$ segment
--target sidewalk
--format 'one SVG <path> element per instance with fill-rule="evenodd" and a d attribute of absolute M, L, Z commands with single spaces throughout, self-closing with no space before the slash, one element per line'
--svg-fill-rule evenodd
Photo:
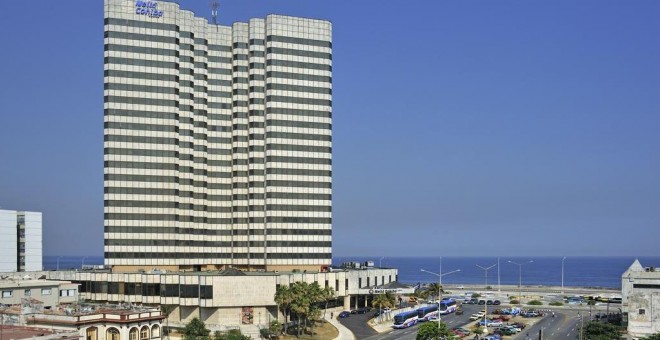
<path fill-rule="evenodd" d="M 326 320 L 331 324 L 338 330 L 339 334 L 334 340 L 355 340 L 355 338 L 353 334 L 349 329 L 344 326 L 335 318 L 327 318 Z"/>

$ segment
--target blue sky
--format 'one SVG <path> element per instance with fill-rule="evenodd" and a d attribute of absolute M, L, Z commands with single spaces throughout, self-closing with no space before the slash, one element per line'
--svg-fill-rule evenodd
<path fill-rule="evenodd" d="M 219 20 L 223 25 L 273 13 L 327 19 L 333 21 L 334 105 L 334 255 L 410 256 L 615 255 L 656 255 L 660 229 L 660 46 L 658 42 L 660 4 L 657 0 L 449 1 L 242 1 L 220 1 Z M 102 93 L 103 71 L 103 10 L 101 1 L 37 1 L 0 1 L 0 208 L 44 211 L 44 254 L 49 255 L 101 255 L 103 219 Z M 208 17 L 208 1 L 180 1 L 182 7 Z"/>

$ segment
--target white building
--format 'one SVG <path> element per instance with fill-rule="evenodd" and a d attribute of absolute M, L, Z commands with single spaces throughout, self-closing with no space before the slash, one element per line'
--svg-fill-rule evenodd
<path fill-rule="evenodd" d="M 160 1 L 104 0 L 104 138 L 105 261 L 115 272 L 157 268 L 168 270 L 221 270 L 228 267 L 265 270 L 318 270 L 331 264 L 332 182 L 332 27 L 329 21 L 274 15 L 225 26 L 215 25 L 172 2 Z"/>
<path fill-rule="evenodd" d="M 0 210 L 0 272 L 29 271 L 37 271 L 42 270 L 42 212 L 36 212 L 18 211 L 8 210 Z"/>
<path fill-rule="evenodd" d="M 69 280 L 80 285 L 81 298 L 101 303 L 128 303 L 155 306 L 163 306 L 168 309 L 168 327 L 183 328 L 193 317 L 199 317 L 210 329 L 223 331 L 239 327 L 243 333 L 258 336 L 258 329 L 273 320 L 278 319 L 283 322 L 285 316 L 278 310 L 274 297 L 278 285 L 289 285 L 295 282 L 317 283 L 322 287 L 331 287 L 335 293 L 335 299 L 329 302 L 328 307 L 338 310 L 347 310 L 369 306 L 369 301 L 377 294 L 387 291 L 397 294 L 404 294 L 406 289 L 399 285 L 393 289 L 388 288 L 397 280 L 397 269 L 366 267 L 362 269 L 339 269 L 326 272 L 243 272 L 233 269 L 211 272 L 167 272 L 156 270 L 143 272 L 123 273 L 104 271 L 56 271 L 44 272 L 50 279 Z"/>
<path fill-rule="evenodd" d="M 637 259 L 633 264 L 622 274 L 622 310 L 628 322 L 628 332 L 631 336 L 638 337 L 644 337 L 660 332 L 660 300 L 660 268 L 652 267 L 643 267 Z"/>

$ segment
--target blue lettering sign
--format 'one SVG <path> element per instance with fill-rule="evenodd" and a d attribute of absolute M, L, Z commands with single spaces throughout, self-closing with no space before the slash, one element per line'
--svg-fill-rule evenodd
<path fill-rule="evenodd" d="M 135 13 L 139 15 L 144 15 L 148 16 L 152 18 L 159 18 L 163 16 L 163 11 L 158 10 L 158 3 L 155 1 L 150 1 L 136 0 L 135 5 Z"/>

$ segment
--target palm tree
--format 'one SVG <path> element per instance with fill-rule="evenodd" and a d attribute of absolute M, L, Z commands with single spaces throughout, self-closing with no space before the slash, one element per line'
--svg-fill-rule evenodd
<path fill-rule="evenodd" d="M 330 288 L 332 287 L 326 286 L 328 287 L 324 287 L 320 292 L 320 295 L 321 301 L 325 302 L 325 306 L 323 314 L 323 319 L 327 318 L 326 317 L 326 313 L 328 306 L 328 302 L 333 299 L 335 298 L 335 294 L 334 289 Z"/>
<path fill-rule="evenodd" d="M 439 283 L 430 283 L 427 287 L 425 291 L 428 295 L 437 296 L 438 300 L 439 300 L 441 291 L 443 294 L 444 292 L 444 290 L 442 288 Z"/>
<path fill-rule="evenodd" d="M 275 302 L 277 303 L 278 307 L 283 313 L 285 317 L 284 328 L 284 332 L 287 333 L 288 318 L 289 310 L 290 312 L 292 302 L 294 298 L 291 290 L 288 285 L 277 285 L 276 292 L 274 298 Z"/>

